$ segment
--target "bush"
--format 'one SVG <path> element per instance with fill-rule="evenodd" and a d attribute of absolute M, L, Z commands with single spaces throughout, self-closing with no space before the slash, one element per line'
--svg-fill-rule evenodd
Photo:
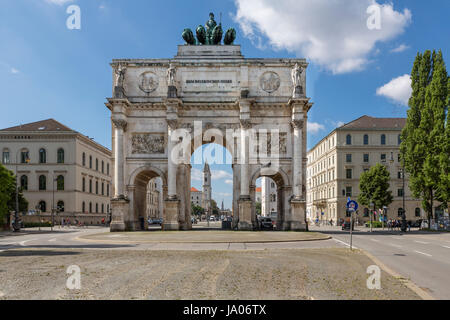
<path fill-rule="evenodd" d="M 42 223 L 36 222 L 27 222 L 23 223 L 23 228 L 28 228 L 45 227 L 49 227 L 51 226 L 51 222 L 49 221 L 47 222 L 40 222 Z"/>
<path fill-rule="evenodd" d="M 383 226 L 382 222 L 378 221 L 372 221 L 372 228 L 382 228 Z M 365 225 L 366 227 L 370 227 L 370 222 L 366 222 Z"/>

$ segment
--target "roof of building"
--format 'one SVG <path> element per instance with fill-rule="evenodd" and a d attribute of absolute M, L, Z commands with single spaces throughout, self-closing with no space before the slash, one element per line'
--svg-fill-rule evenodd
<path fill-rule="evenodd" d="M 103 149 L 103 151 L 110 155 L 111 151 L 99 143 L 95 141 L 91 138 L 82 134 L 81 133 L 70 128 L 51 118 L 45 120 L 24 124 L 0 130 L 0 133 L 8 134 L 18 132 L 38 133 L 45 132 L 52 134 L 56 132 L 68 133 L 69 134 L 74 134 L 95 145 Z"/>
<path fill-rule="evenodd" d="M 46 120 L 39 121 L 12 127 L 0 130 L 1 131 L 10 131 L 31 132 L 53 132 L 57 131 L 64 132 L 77 132 L 64 125 L 53 119 L 48 119 Z"/>
<path fill-rule="evenodd" d="M 367 129 L 371 128 L 384 129 L 390 129 L 403 128 L 406 124 L 406 118 L 377 118 L 365 115 L 344 125 L 337 129 Z"/>
<path fill-rule="evenodd" d="M 197 188 L 191 187 L 191 192 L 199 192 L 199 190 L 195 189 Z"/>
<path fill-rule="evenodd" d="M 255 190 L 257 192 L 261 192 L 262 190 L 262 188 L 260 187 L 256 187 Z"/>

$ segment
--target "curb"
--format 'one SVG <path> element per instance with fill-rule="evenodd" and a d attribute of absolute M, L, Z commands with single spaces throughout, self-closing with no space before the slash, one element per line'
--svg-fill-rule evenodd
<path fill-rule="evenodd" d="M 436 300 L 433 296 L 424 290 L 422 289 L 409 279 L 405 279 L 405 278 L 395 271 L 388 267 L 377 258 L 368 252 L 362 249 L 358 249 L 367 256 L 378 266 L 384 271 L 389 274 L 395 278 L 399 279 L 410 289 L 414 292 L 421 298 L 424 300 Z"/>
<path fill-rule="evenodd" d="M 81 237 L 77 237 L 73 239 L 78 241 L 85 242 L 98 242 L 112 244 L 128 244 L 151 243 L 159 243 L 182 244 L 213 244 L 236 243 L 280 243 L 297 242 L 320 241 L 324 240 L 328 240 L 332 238 L 331 236 L 325 236 L 327 237 L 296 240 L 291 239 L 287 240 L 257 240 L 235 241 L 226 241 L 222 240 L 218 241 L 161 241 L 155 240 L 151 241 L 127 241 L 113 240 L 97 239 L 99 240 L 93 239 L 88 239 Z"/>

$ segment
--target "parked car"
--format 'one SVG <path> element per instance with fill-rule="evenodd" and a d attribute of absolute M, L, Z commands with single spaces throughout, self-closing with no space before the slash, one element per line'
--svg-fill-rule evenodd
<path fill-rule="evenodd" d="M 346 221 L 342 223 L 342 230 L 350 230 L 350 221 Z M 352 230 L 354 230 L 354 223 L 352 226 Z"/>
<path fill-rule="evenodd" d="M 211 216 L 210 219 L 210 221 L 214 221 L 217 219 L 213 216 Z"/>
<path fill-rule="evenodd" d="M 421 224 L 423 220 L 424 219 L 419 219 L 417 220 L 412 222 L 411 225 L 412 228 L 420 228 Z"/>
<path fill-rule="evenodd" d="M 268 217 L 262 217 L 260 220 L 260 228 L 263 230 L 273 230 L 274 227 L 273 226 L 272 219 Z"/>
<path fill-rule="evenodd" d="M 198 222 L 196 218 L 192 217 L 191 219 L 191 223 L 193 224 L 197 224 Z"/>
<path fill-rule="evenodd" d="M 152 218 L 148 219 L 148 224 L 150 225 L 159 224 L 157 225 L 162 225 L 163 221 L 163 219 L 161 218 L 150 219 Z"/>

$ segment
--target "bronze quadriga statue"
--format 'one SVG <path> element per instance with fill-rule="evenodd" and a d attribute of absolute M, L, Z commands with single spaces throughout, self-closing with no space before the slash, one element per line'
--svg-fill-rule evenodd
<path fill-rule="evenodd" d="M 186 43 L 190 45 L 220 45 L 222 40 L 223 34 L 223 30 L 220 22 L 218 26 L 214 18 L 214 14 L 210 12 L 210 19 L 206 22 L 205 27 L 199 25 L 196 29 L 196 35 L 197 39 L 195 39 L 192 30 L 188 28 L 184 29 L 182 36 Z M 224 43 L 226 45 L 232 45 L 236 37 L 236 32 L 234 28 L 229 28 L 225 34 Z"/>

